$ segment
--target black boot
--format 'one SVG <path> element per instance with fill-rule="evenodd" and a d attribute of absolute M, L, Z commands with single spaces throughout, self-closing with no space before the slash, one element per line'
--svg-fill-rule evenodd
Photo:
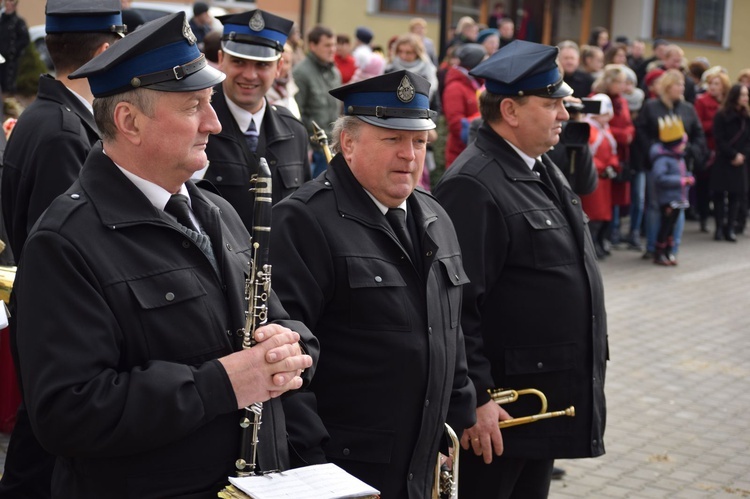
<path fill-rule="evenodd" d="M 724 237 L 726 241 L 733 242 L 737 242 L 737 238 L 733 228 L 731 228 L 727 227 L 724 232 Z"/>
<path fill-rule="evenodd" d="M 700 220 L 700 232 L 704 233 L 708 233 L 709 231 L 708 227 L 707 226 L 707 218 L 705 217 L 701 217 Z"/>
<path fill-rule="evenodd" d="M 721 241 L 724 239 L 723 234 L 723 230 L 721 227 L 717 226 L 715 230 L 714 236 L 714 240 L 717 241 Z"/>

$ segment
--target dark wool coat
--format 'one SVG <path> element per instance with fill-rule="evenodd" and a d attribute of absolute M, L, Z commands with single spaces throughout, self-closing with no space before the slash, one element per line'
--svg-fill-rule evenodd
<path fill-rule="evenodd" d="M 309 392 L 288 398 L 284 406 L 299 396 L 297 416 L 304 410 L 308 419 L 297 429 L 290 427 L 290 433 L 304 433 L 308 441 L 297 452 L 309 462 L 331 461 L 380 490 L 382 499 L 429 499 L 437 456 L 445 420 L 458 432 L 473 424 L 474 390 L 467 376 L 463 337 L 459 323 L 462 287 L 467 281 L 454 229 L 446 213 L 428 193 L 417 189 L 408 199 L 408 209 L 421 245 L 421 256 L 415 268 L 381 212 L 358 183 L 341 155 L 336 156 L 325 174 L 308 183 L 273 209 L 272 256 L 276 291 L 290 316 L 307 324 L 319 337 L 323 354 Z"/>
<path fill-rule="evenodd" d="M 734 112 L 719 111 L 714 118 L 713 129 L 716 147 L 716 158 L 710 173 L 710 189 L 715 192 L 728 192 L 743 193 L 748 191 L 748 178 L 747 166 L 750 161 L 750 117 Z M 738 152 L 746 156 L 745 164 L 737 166 L 732 165 L 731 162 Z"/>
<path fill-rule="evenodd" d="M 16 280 L 18 350 L 26 403 L 34 430 L 43 446 L 58 457 L 52 479 L 53 498 L 111 498 L 214 497 L 234 469 L 234 462 L 239 456 L 239 411 L 229 378 L 217 359 L 238 349 L 236 331 L 244 325 L 244 284 L 248 269 L 249 237 L 231 206 L 217 195 L 200 190 L 188 182 L 194 212 L 211 239 L 219 270 L 218 274 L 204 253 L 161 211 L 156 209 L 97 146 L 86 161 L 79 180 L 63 195 L 56 199 L 29 237 Z M 264 404 L 259 451 L 260 468 L 268 470 L 288 466 L 285 423 L 278 398 Z M 302 335 L 307 352 L 317 357 L 317 343 L 302 323 L 280 321 Z M 272 318 L 287 318 L 274 294 L 270 301 Z"/>
<path fill-rule="evenodd" d="M 17 261 L 30 229 L 55 198 L 69 188 L 78 177 L 81 168 L 91 148 L 99 139 L 99 133 L 92 114 L 79 99 L 60 82 L 47 75 L 40 77 L 37 99 L 22 113 L 9 139 L 4 158 L 4 169 L 1 186 L 2 210 L 12 251 Z"/>
<path fill-rule="evenodd" d="M 212 103 L 222 126 L 222 131 L 218 134 L 210 136 L 206 149 L 210 165 L 204 177 L 214 185 L 222 196 L 230 202 L 240 216 L 248 231 L 252 231 L 253 207 L 253 195 L 248 191 L 252 186 L 250 179 L 253 174 L 257 173 L 259 157 L 265 157 L 272 174 L 273 204 L 292 193 L 312 176 L 307 157 L 308 134 L 303 125 L 284 107 L 267 104 L 263 121 L 260 127 L 258 148 L 255 154 L 251 153 L 247 146 L 243 132 L 238 126 L 226 103 L 226 98 L 221 85 L 216 85 Z"/>
<path fill-rule="evenodd" d="M 550 191 L 505 140 L 484 123 L 475 142 L 462 153 L 435 189 L 435 195 L 451 217 L 456 228 L 470 284 L 464 286 L 463 325 L 470 376 L 476 388 L 478 407 L 490 400 L 488 388 L 537 388 L 547 395 L 550 410 L 560 410 L 574 404 L 577 416 L 556 418 L 536 424 L 513 427 L 503 431 L 504 456 L 537 459 L 593 457 L 604 453 L 603 437 L 605 422 L 604 382 L 608 345 L 602 280 L 596 262 L 594 248 L 579 197 L 572 191 L 558 169 L 543 155 L 544 162 L 555 186 L 555 192 Z M 538 412 L 540 401 L 527 397 L 505 407 L 511 415 L 529 415 Z"/>

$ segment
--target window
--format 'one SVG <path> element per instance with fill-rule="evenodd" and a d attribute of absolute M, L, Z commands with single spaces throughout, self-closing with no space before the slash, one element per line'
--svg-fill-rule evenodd
<path fill-rule="evenodd" d="M 712 44 L 721 44 L 723 40 L 727 0 L 657 0 L 654 25 L 654 38 L 665 38 L 692 42 Z"/>
<path fill-rule="evenodd" d="M 415 15 L 434 16 L 438 15 L 440 0 L 380 0 L 380 11 L 390 13 L 399 13 Z"/>

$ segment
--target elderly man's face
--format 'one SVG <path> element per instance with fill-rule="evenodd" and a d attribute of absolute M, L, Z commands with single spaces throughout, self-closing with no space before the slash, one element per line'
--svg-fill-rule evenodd
<path fill-rule="evenodd" d="M 568 119 L 569 115 L 564 106 L 562 98 L 554 99 L 535 96 L 530 96 L 524 103 L 514 102 L 513 114 L 508 121 L 515 129 L 515 135 L 518 142 L 517 147 L 530 156 L 537 157 L 546 152 L 559 142 L 559 138 L 562 128 L 562 123 Z"/>
<path fill-rule="evenodd" d="M 580 57 L 578 51 L 572 48 L 565 48 L 560 51 L 558 58 L 561 65 L 565 74 L 571 74 L 578 68 L 579 64 Z"/>
<path fill-rule="evenodd" d="M 416 131 L 396 130 L 378 127 L 363 122 L 355 135 L 345 131 L 341 135 L 341 148 L 353 174 L 360 184 L 379 201 L 390 208 L 398 207 L 413 191 L 421 177 L 425 159 L 428 131 Z"/>
<path fill-rule="evenodd" d="M 210 103 L 213 88 L 190 92 L 156 92 L 153 109 L 151 116 L 139 112 L 136 119 L 139 126 L 140 146 L 143 152 L 142 157 L 150 158 L 150 165 L 139 165 L 145 173 L 134 172 L 172 192 L 174 192 L 197 171 L 205 167 L 207 163 L 206 146 L 210 134 L 215 134 L 221 132 L 221 126 Z"/>

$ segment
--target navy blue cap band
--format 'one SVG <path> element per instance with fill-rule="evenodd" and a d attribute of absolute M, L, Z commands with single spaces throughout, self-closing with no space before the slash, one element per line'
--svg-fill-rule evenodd
<path fill-rule="evenodd" d="M 287 40 L 287 35 L 277 31 L 269 29 L 264 29 L 260 31 L 251 30 L 248 25 L 226 24 L 223 31 L 224 36 L 226 36 L 233 32 L 240 34 L 251 35 L 257 37 L 270 39 L 276 41 L 283 47 Z"/>
<path fill-rule="evenodd" d="M 123 32 L 124 28 L 121 14 L 117 13 L 116 14 L 91 16 L 72 16 L 68 15 L 62 16 L 47 15 L 45 27 L 47 33 L 89 32 Z"/>
<path fill-rule="evenodd" d="M 134 75 L 144 75 L 168 69 L 177 65 L 182 65 L 193 61 L 202 55 L 196 45 L 188 45 L 183 39 L 174 43 L 163 46 L 123 62 L 110 70 L 96 75 L 89 76 L 89 82 L 92 92 L 96 96 L 104 96 L 113 94 L 128 88 L 135 88 L 131 84 Z M 171 62 L 165 66 L 165 61 Z"/>
<path fill-rule="evenodd" d="M 519 95 L 519 91 L 525 94 L 529 91 L 533 91 L 547 86 L 556 84 L 561 79 L 557 65 L 549 70 L 521 80 L 522 85 L 518 84 L 507 84 L 488 78 L 485 81 L 486 90 L 493 94 L 502 95 Z"/>
<path fill-rule="evenodd" d="M 344 109 L 348 110 L 350 106 L 373 106 L 373 102 L 380 106 L 385 107 L 409 109 L 429 109 L 429 97 L 420 93 L 416 93 L 413 99 L 409 102 L 405 103 L 398 99 L 395 92 L 362 92 L 360 93 L 354 93 L 347 95 L 344 99 Z"/>

